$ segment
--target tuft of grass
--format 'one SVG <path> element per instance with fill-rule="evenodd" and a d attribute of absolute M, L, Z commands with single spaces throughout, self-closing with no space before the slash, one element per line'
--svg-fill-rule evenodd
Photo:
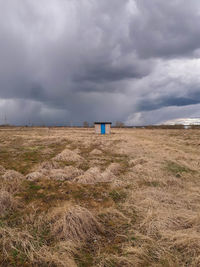
<path fill-rule="evenodd" d="M 22 197 L 24 198 L 22 199 L 24 199 L 26 203 L 28 203 L 36 199 L 45 199 L 45 197 L 46 197 L 44 193 L 38 192 L 38 191 L 43 188 L 35 182 L 30 181 L 26 181 L 24 184 L 24 189 L 23 193 L 19 193 L 18 195 Z"/>
<path fill-rule="evenodd" d="M 156 187 L 160 186 L 160 183 L 157 181 L 144 181 L 143 184 L 150 187 Z"/>
<path fill-rule="evenodd" d="M 62 207 L 58 207 L 52 211 L 49 215 L 49 222 L 51 225 L 51 232 L 53 237 L 58 240 L 70 240 L 78 244 L 85 241 L 92 240 L 96 238 L 98 234 L 103 233 L 103 228 L 92 213 L 87 209 L 80 206 L 74 206 L 69 204 Z"/>
<path fill-rule="evenodd" d="M 83 248 L 79 250 L 77 254 L 75 256 L 75 260 L 78 266 L 79 267 L 88 267 L 93 266 L 94 259 L 92 254 L 88 249 L 83 247 Z"/>
<path fill-rule="evenodd" d="M 165 169 L 175 175 L 180 174 L 185 172 L 186 173 L 190 172 L 194 172 L 194 170 L 192 170 L 189 168 L 185 166 L 184 166 L 172 161 L 167 161 L 165 164 Z"/>
<path fill-rule="evenodd" d="M 109 195 L 112 199 L 113 201 L 117 203 L 117 202 L 124 201 L 125 201 L 126 197 L 127 197 L 127 193 L 125 191 L 121 190 L 112 190 L 109 194 Z"/>

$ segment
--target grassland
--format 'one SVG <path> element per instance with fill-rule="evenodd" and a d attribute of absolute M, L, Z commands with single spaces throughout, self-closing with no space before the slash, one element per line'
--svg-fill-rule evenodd
<path fill-rule="evenodd" d="M 112 134 L 108 136 L 99 136 L 94 134 L 92 129 L 60 128 L 0 128 L 0 266 L 64 266 L 77 267 L 166 266 L 200 266 L 200 152 L 200 130 L 118 129 L 113 129 Z"/>

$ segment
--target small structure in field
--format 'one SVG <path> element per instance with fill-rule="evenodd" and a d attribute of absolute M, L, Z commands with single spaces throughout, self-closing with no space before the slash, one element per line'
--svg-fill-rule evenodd
<path fill-rule="evenodd" d="M 109 122 L 96 122 L 94 123 L 95 127 L 95 133 L 98 134 L 110 134 L 111 132 L 111 124 L 113 123 Z"/>

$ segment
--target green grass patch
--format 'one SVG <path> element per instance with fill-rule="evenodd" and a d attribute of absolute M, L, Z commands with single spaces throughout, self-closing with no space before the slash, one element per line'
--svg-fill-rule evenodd
<path fill-rule="evenodd" d="M 46 197 L 44 193 L 38 192 L 38 191 L 43 188 L 42 187 L 34 182 L 30 181 L 25 181 L 24 184 L 24 188 L 23 192 L 18 195 L 21 196 L 22 196 L 25 202 L 28 203 L 36 199 L 44 199 Z"/>
<path fill-rule="evenodd" d="M 37 143 L 32 144 L 32 146 L 24 144 L 23 139 L 17 138 L 16 140 L 12 141 L 5 146 L 1 148 L 0 153 L 0 159 L 1 165 L 5 167 L 7 169 L 12 169 L 20 172 L 21 173 L 26 175 L 26 174 L 30 172 L 31 168 L 35 165 L 43 161 L 49 160 L 53 157 L 55 156 L 63 150 L 68 143 L 67 141 L 63 142 L 50 144 L 46 146 L 42 144 L 42 140 L 37 141 Z M 51 151 L 48 153 L 43 153 L 43 150 L 47 149 L 48 147 Z"/>
<path fill-rule="evenodd" d="M 93 261 L 94 261 L 92 253 L 88 250 L 83 248 L 79 251 L 79 253 L 75 255 L 75 260 L 78 266 L 79 267 L 89 267 L 93 266 Z"/>
<path fill-rule="evenodd" d="M 156 187 L 160 186 L 160 183 L 157 181 L 144 181 L 143 184 L 150 187 Z"/>
<path fill-rule="evenodd" d="M 121 190 L 112 190 L 109 194 L 109 195 L 112 199 L 113 201 L 117 203 L 117 202 L 124 201 L 125 201 L 125 200 L 127 196 L 126 192 L 125 192 Z"/>
<path fill-rule="evenodd" d="M 167 161 L 165 164 L 165 170 L 166 170 L 171 173 L 175 175 L 183 173 L 195 172 L 196 171 L 192 170 L 189 168 L 185 166 L 184 166 L 172 161 Z"/>
<path fill-rule="evenodd" d="M 13 248 L 10 253 L 10 260 L 11 266 L 25 266 L 25 264 L 27 261 L 28 260 L 26 254 L 24 253 L 19 249 L 15 249 Z"/>

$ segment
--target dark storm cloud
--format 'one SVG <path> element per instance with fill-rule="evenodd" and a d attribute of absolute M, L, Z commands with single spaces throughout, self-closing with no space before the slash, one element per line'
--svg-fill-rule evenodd
<path fill-rule="evenodd" d="M 172 1 L 164 1 L 156 0 L 152 1 L 140 0 L 136 0 L 137 5 L 139 12 L 137 16 L 133 19 L 131 27 L 131 35 L 134 40 L 135 38 L 135 46 L 137 51 L 141 57 L 178 57 L 191 56 L 194 52 L 194 51 L 200 47 L 200 30 L 199 23 L 200 25 L 199 1 L 195 0 L 187 1 L 180 0 Z"/>
<path fill-rule="evenodd" d="M 0 113 L 7 114 L 11 123 L 25 123 L 30 120 L 36 123 L 60 124 L 72 121 L 79 123 L 85 120 L 127 120 L 139 112 L 145 112 L 172 106 L 186 106 L 199 103 L 198 91 L 199 85 L 198 72 L 188 73 L 187 68 L 199 64 L 200 32 L 200 6 L 199 1 L 192 0 L 188 1 L 132 0 L 80 0 L 58 0 L 24 1 L 0 0 Z M 180 60 L 174 62 L 175 58 Z M 166 67 L 167 61 L 170 65 Z M 163 113 L 163 118 L 167 117 Z"/>
<path fill-rule="evenodd" d="M 174 106 L 185 106 L 199 104 L 200 102 L 200 98 L 199 100 L 197 99 L 186 98 L 182 97 L 178 98 L 174 97 L 171 98 L 169 97 L 165 98 L 163 98 L 150 102 L 147 100 L 141 101 L 138 108 L 139 111 L 144 111 L 160 109 L 161 107 Z"/>

